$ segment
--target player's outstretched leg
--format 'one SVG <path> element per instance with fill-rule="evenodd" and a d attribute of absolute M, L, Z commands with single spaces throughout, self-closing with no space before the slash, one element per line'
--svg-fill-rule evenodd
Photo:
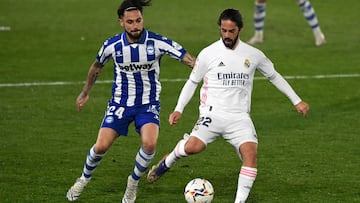
<path fill-rule="evenodd" d="M 149 170 L 147 178 L 148 182 L 152 183 L 156 181 L 172 167 L 176 162 L 178 160 L 184 157 L 187 157 L 188 155 L 185 151 L 185 145 L 190 136 L 189 134 L 185 133 L 183 139 L 179 141 L 173 150 L 170 154 L 166 154 L 158 163 Z"/>

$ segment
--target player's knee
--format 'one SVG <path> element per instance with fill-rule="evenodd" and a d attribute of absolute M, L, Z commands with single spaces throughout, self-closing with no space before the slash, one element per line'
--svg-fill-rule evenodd
<path fill-rule="evenodd" d="M 243 161 L 243 165 L 245 166 L 252 167 L 256 167 L 257 161 L 257 145 L 258 144 L 249 142 L 244 144 L 240 147 L 240 153 Z"/>
<path fill-rule="evenodd" d="M 247 151 L 249 152 L 246 152 L 242 154 L 243 162 L 243 166 L 254 167 L 256 167 L 257 163 L 257 156 L 256 152 L 252 151 Z"/>
<path fill-rule="evenodd" d="M 95 147 L 94 149 L 95 153 L 99 154 L 103 154 L 106 153 L 107 149 L 108 151 L 109 146 L 102 143 L 97 143 L 96 142 Z"/>
<path fill-rule="evenodd" d="M 185 153 L 189 155 L 198 153 L 202 151 L 206 148 L 206 145 L 200 140 L 196 138 L 192 137 L 186 142 L 185 147 Z"/>
<path fill-rule="evenodd" d="M 151 142 L 149 143 L 148 141 L 147 143 L 143 143 L 143 146 L 142 146 L 144 150 L 145 151 L 149 152 L 153 152 L 156 148 L 156 142 Z"/>

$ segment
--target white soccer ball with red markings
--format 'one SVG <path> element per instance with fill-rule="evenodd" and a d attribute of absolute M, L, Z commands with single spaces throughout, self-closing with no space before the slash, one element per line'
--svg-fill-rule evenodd
<path fill-rule="evenodd" d="M 212 184 L 207 180 L 203 178 L 196 178 L 192 180 L 185 186 L 184 194 L 185 198 L 188 203 L 209 203 L 213 200 L 214 194 L 214 190 Z"/>

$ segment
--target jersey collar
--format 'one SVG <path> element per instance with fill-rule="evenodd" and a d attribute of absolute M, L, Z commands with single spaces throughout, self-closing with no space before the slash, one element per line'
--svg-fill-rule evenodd
<path fill-rule="evenodd" d="M 147 38 L 148 32 L 145 28 L 141 39 L 138 43 L 135 44 L 142 44 L 144 43 L 146 38 Z M 122 40 L 123 40 L 125 46 L 126 46 L 133 44 L 128 42 L 130 41 L 128 41 L 126 36 L 126 32 L 123 32 L 122 36 Z"/>

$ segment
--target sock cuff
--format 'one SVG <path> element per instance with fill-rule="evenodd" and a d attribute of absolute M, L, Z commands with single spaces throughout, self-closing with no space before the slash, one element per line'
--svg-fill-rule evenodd
<path fill-rule="evenodd" d="M 152 159 L 155 155 L 156 150 L 155 152 L 155 150 L 151 152 L 148 152 L 146 151 L 141 147 L 139 151 L 139 155 L 145 159 L 147 159 L 145 160 Z"/>
<path fill-rule="evenodd" d="M 257 175 L 257 170 L 258 169 L 249 167 L 243 166 L 242 165 L 240 172 L 240 176 L 243 176 L 251 179 L 255 179 Z"/>
<path fill-rule="evenodd" d="M 183 139 L 181 140 L 180 140 L 175 148 L 175 155 L 178 157 L 182 157 L 187 156 L 186 152 L 185 151 L 185 145 L 187 141 L 188 140 Z"/>
<path fill-rule="evenodd" d="M 106 153 L 100 154 L 95 151 L 95 144 L 89 151 L 88 155 L 93 158 L 95 159 L 93 160 L 101 160 L 102 158 Z"/>

